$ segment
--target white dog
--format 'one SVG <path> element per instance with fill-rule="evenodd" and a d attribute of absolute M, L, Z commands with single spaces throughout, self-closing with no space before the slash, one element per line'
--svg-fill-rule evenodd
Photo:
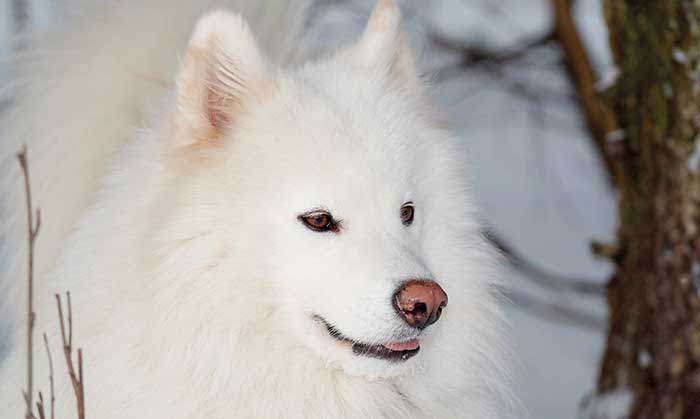
<path fill-rule="evenodd" d="M 480 234 L 462 148 L 434 110 L 401 31 L 399 8 L 390 0 L 379 1 L 359 42 L 302 65 L 293 53 L 309 6 L 300 2 L 161 0 L 111 2 L 73 19 L 63 29 L 30 39 L 12 79 L 13 103 L 1 125 L 3 230 L 2 314 L 11 329 L 9 348 L 0 370 L 0 417 L 21 418 L 24 410 L 21 392 L 25 385 L 26 222 L 22 182 L 14 154 L 27 142 L 36 204 L 42 208 L 43 222 L 37 245 L 35 387 L 48 394 L 47 363 L 39 334 L 47 331 L 55 360 L 57 418 L 75 418 L 75 403 L 62 358 L 54 292 L 72 292 L 74 346 L 84 348 L 87 417 L 96 419 L 137 418 L 503 418 L 510 412 L 506 333 L 496 291 L 495 256 Z"/>

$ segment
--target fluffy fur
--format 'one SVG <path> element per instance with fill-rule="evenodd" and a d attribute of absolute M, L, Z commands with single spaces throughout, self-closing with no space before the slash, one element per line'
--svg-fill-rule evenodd
<path fill-rule="evenodd" d="M 45 217 L 39 241 L 36 289 L 37 335 L 47 331 L 57 365 L 57 418 L 73 417 L 73 396 L 59 357 L 59 341 L 53 292 L 72 291 L 76 345 L 84 348 L 87 411 L 90 418 L 503 418 L 510 412 L 504 323 L 496 294 L 495 255 L 481 237 L 460 143 L 442 124 L 426 94 L 401 31 L 399 10 L 391 0 L 380 0 L 359 41 L 317 60 L 295 65 L 294 48 L 308 5 L 274 0 L 262 6 L 253 1 L 150 0 L 107 3 L 72 20 L 70 28 L 33 38 L 23 56 L 18 57 L 12 104 L 2 123 L 2 317 L 8 319 L 10 349 L 0 368 L 0 404 L 3 417 L 22 417 L 21 389 L 24 385 L 24 302 L 25 224 L 19 172 L 13 153 L 28 142 L 35 198 Z M 414 337 L 392 307 L 391 298 L 399 283 L 412 278 L 434 279 L 446 290 L 450 300 L 441 320 L 420 334 L 421 352 L 401 363 L 355 355 L 348 344 L 334 340 L 314 317 L 320 315 L 353 340 L 374 345 Z M 297 220 L 298 214 L 321 208 L 342 219 L 339 233 L 313 233 Z M 46 391 L 46 361 L 37 344 L 35 383 Z M 409 200 L 416 206 L 414 224 L 403 226 L 398 209 Z M 227 6 L 245 17 L 220 8 Z"/>

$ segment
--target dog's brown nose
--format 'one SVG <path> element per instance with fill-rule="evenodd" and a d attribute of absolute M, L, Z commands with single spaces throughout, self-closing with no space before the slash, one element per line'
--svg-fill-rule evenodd
<path fill-rule="evenodd" d="M 442 313 L 443 308 L 447 305 L 448 299 L 446 293 L 436 282 L 428 280 L 410 280 L 400 286 L 394 296 L 394 305 L 398 312 L 410 326 L 422 329 L 434 323 L 438 320 Z"/>

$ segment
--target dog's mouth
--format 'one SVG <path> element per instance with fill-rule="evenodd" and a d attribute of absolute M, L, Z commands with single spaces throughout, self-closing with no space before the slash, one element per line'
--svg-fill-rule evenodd
<path fill-rule="evenodd" d="M 313 318 L 325 328 L 331 337 L 340 342 L 351 345 L 353 353 L 359 356 L 364 356 L 386 360 L 392 362 L 401 362 L 407 360 L 417 354 L 420 349 L 420 344 L 417 338 L 396 342 L 390 342 L 372 345 L 359 342 L 344 335 L 333 325 L 320 316 L 314 314 Z"/>

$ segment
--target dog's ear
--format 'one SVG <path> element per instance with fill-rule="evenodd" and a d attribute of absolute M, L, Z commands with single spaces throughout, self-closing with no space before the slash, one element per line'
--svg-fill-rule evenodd
<path fill-rule="evenodd" d="M 357 63 L 374 71 L 382 71 L 395 81 L 412 90 L 422 90 L 422 84 L 415 65 L 413 56 L 409 47 L 406 33 L 402 30 L 402 20 L 400 10 L 395 0 L 379 0 L 370 17 L 361 39 L 350 50 L 351 57 Z"/>
<path fill-rule="evenodd" d="M 177 101 L 176 130 L 177 144 L 184 145 L 215 143 L 230 126 L 235 123 L 235 118 L 255 90 L 268 80 L 266 64 L 250 29 L 241 16 L 225 11 L 216 11 L 208 14 L 199 19 L 191 36 L 183 62 L 180 68 L 176 83 Z"/>

